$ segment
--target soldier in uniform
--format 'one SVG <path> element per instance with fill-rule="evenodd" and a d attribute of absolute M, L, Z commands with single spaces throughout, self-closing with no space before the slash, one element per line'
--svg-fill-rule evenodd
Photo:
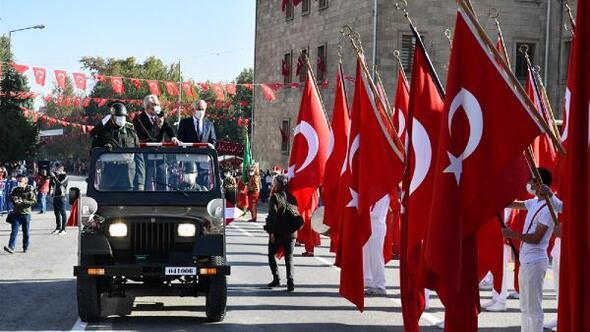
<path fill-rule="evenodd" d="M 100 190 L 119 190 L 124 191 L 137 190 L 144 191 L 145 173 L 145 164 L 142 154 L 136 153 L 115 153 L 102 155 L 100 160 L 103 161 L 103 167 L 101 171 L 100 184 Z M 104 147 L 108 150 L 115 148 L 139 147 L 139 139 L 132 123 L 127 122 L 127 110 L 124 103 L 116 102 L 111 105 L 111 117 L 105 124 L 94 133 L 93 138 L 92 147 Z"/>
<path fill-rule="evenodd" d="M 185 191 L 208 191 L 208 187 L 198 184 L 198 170 L 197 166 L 195 162 L 185 161 L 187 162 L 183 162 L 183 172 L 180 183 L 179 188 Z"/>

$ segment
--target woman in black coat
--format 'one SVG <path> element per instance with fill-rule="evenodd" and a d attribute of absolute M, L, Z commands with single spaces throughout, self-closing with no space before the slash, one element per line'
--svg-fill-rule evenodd
<path fill-rule="evenodd" d="M 285 216 L 287 208 L 296 208 L 297 203 L 295 199 L 289 192 L 287 187 L 288 179 L 286 175 L 278 175 L 273 179 L 272 192 L 269 205 L 269 211 L 264 229 L 269 233 L 269 239 L 268 254 L 269 264 L 273 278 L 272 282 L 268 284 L 270 288 L 280 286 L 280 280 L 275 256 L 284 252 L 287 278 L 287 291 L 294 291 L 293 271 L 294 270 L 293 261 L 293 255 L 296 232 L 291 230 L 291 226 Z"/>

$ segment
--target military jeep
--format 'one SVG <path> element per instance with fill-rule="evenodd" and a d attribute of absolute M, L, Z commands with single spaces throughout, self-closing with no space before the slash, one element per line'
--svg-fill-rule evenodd
<path fill-rule="evenodd" d="M 79 263 L 73 268 L 77 281 L 77 299 L 79 316 L 83 322 L 97 322 L 101 316 L 101 298 L 119 296 L 125 297 L 126 288 L 139 288 L 143 293 L 188 296 L 206 296 L 206 316 L 209 321 L 223 321 L 226 311 L 227 289 L 226 276 L 231 273 L 226 261 L 225 223 L 225 205 L 220 184 L 216 150 L 209 144 L 186 144 L 182 146 L 164 146 L 157 144 L 140 148 L 118 148 L 112 149 L 96 148 L 92 150 L 86 196 L 81 196 L 76 188 L 70 191 L 70 201 L 78 201 L 79 233 Z"/>

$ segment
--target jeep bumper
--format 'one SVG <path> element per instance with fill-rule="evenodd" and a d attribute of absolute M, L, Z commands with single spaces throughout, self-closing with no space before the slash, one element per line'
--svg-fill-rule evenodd
<path fill-rule="evenodd" d="M 179 266 L 157 265 L 93 265 L 89 266 L 74 266 L 74 276 L 124 276 L 130 278 L 155 277 L 168 277 L 191 276 L 220 275 L 230 275 L 231 270 L 230 266 Z"/>

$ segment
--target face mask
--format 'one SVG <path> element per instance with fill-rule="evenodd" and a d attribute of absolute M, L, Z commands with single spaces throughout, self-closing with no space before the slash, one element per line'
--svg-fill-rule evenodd
<path fill-rule="evenodd" d="M 20 182 L 18 182 L 18 186 L 22 188 L 26 187 L 27 183 L 22 181 Z"/>
<path fill-rule="evenodd" d="M 199 120 L 202 120 L 204 118 L 205 112 L 205 111 L 200 110 L 195 112 L 195 118 Z"/>
<path fill-rule="evenodd" d="M 249 175 L 252 176 L 254 175 L 254 172 L 249 172 Z"/>
<path fill-rule="evenodd" d="M 115 124 L 120 127 L 123 127 L 125 125 L 126 121 L 126 117 L 124 116 L 115 116 Z"/>
<path fill-rule="evenodd" d="M 533 189 L 533 185 L 531 183 L 527 183 L 526 185 L 526 189 L 528 193 L 532 195 L 536 195 L 536 191 Z"/>
<path fill-rule="evenodd" d="M 155 105 L 153 109 L 155 113 L 156 114 L 160 114 L 161 112 L 161 106 L 157 105 L 156 106 Z"/>
<path fill-rule="evenodd" d="M 196 173 L 190 173 L 188 174 L 183 174 L 183 182 L 187 183 L 192 184 L 196 183 L 196 179 L 197 175 Z"/>

